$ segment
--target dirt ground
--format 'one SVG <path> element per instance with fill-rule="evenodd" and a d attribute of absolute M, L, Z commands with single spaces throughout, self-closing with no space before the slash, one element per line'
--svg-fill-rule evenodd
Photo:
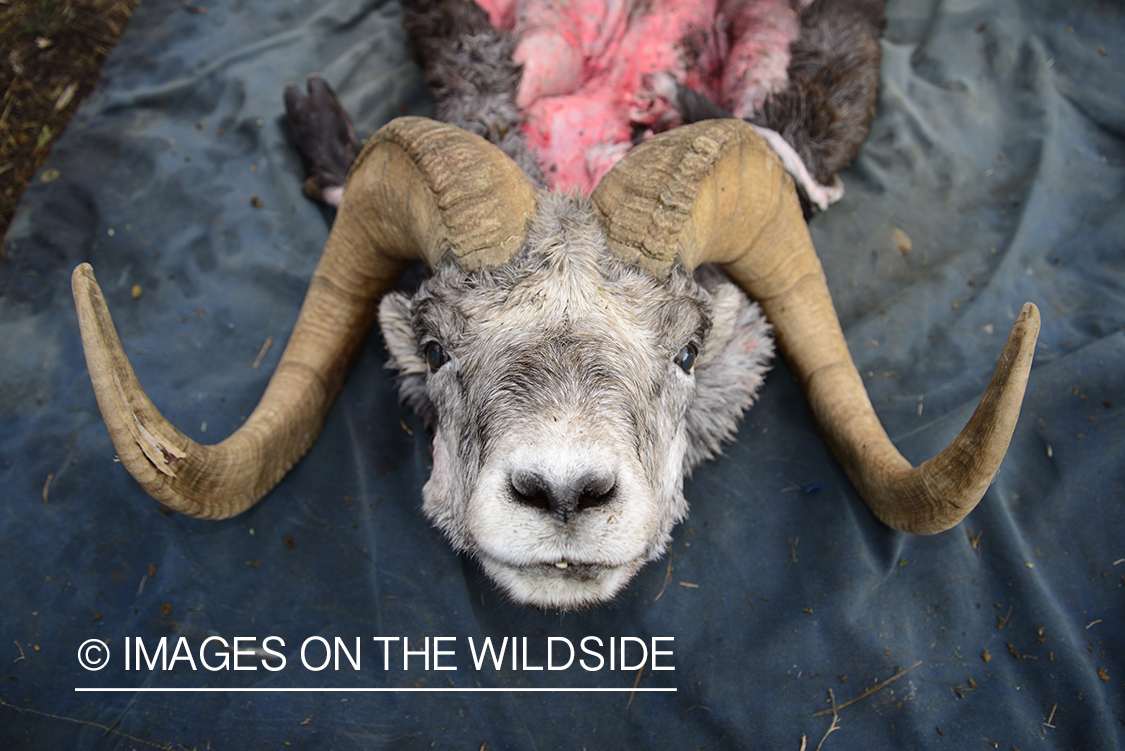
<path fill-rule="evenodd" d="M 39 169 L 56 139 L 61 135 L 71 117 L 97 83 L 104 60 L 123 32 L 139 0 L 0 0 L 0 91 L 4 91 L 0 106 L 0 259 L 3 255 L 3 242 L 22 193 Z"/>

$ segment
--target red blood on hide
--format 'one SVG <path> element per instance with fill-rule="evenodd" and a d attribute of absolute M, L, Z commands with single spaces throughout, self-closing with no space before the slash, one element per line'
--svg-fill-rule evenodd
<path fill-rule="evenodd" d="M 518 41 L 514 59 L 525 66 L 517 101 L 526 118 L 523 133 L 551 187 L 589 192 L 631 147 L 635 128 L 653 132 L 678 124 L 666 101 L 655 96 L 645 85 L 646 76 L 665 71 L 741 117 L 748 117 L 767 95 L 785 85 L 790 44 L 799 34 L 799 19 L 792 5 L 804 6 L 805 0 L 567 0 L 479 0 L 494 26 L 511 32 Z"/>

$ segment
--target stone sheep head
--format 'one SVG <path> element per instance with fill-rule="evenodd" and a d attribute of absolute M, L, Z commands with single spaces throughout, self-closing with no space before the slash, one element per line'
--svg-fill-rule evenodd
<path fill-rule="evenodd" d="M 479 137 L 429 119 L 403 118 L 382 127 L 352 166 L 338 215 L 287 347 L 257 408 L 235 433 L 217 445 L 197 445 L 163 418 L 136 382 L 89 264 L 74 270 L 73 286 L 88 366 L 102 413 L 122 463 L 150 495 L 180 513 L 214 520 L 242 513 L 273 488 L 313 442 L 356 354 L 378 315 L 404 401 L 415 409 L 433 435 L 433 469 L 423 492 L 425 513 L 457 549 L 476 557 L 493 580 L 517 602 L 565 611 L 612 599 L 642 565 L 665 553 L 672 528 L 686 513 L 682 481 L 694 465 L 716 455 L 753 399 L 771 354 L 770 325 L 827 442 L 868 506 L 888 527 L 925 535 L 953 527 L 978 503 L 999 467 L 1016 424 L 1040 323 L 1035 305 L 1024 305 L 981 404 L 959 437 L 941 454 L 913 469 L 888 440 L 852 361 L 791 180 L 775 155 L 749 125 L 737 120 L 706 121 L 671 131 L 642 144 L 604 178 L 590 198 L 538 192 L 514 162 Z M 409 263 L 426 261 L 434 272 L 412 298 L 389 292 Z M 703 264 L 719 264 L 740 288 Z"/>

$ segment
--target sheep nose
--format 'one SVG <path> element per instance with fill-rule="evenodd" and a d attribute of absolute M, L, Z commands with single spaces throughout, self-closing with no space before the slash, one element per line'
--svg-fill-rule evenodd
<path fill-rule="evenodd" d="M 616 483 L 615 477 L 611 472 L 595 470 L 561 480 L 552 480 L 533 470 L 517 470 L 512 473 L 510 479 L 514 499 L 522 504 L 543 510 L 564 524 L 571 523 L 579 512 L 606 504 L 612 499 Z"/>

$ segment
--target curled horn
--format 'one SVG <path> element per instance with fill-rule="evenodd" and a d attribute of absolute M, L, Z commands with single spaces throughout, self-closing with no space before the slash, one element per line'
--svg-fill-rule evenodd
<path fill-rule="evenodd" d="M 351 170 L 340 209 L 288 344 L 258 406 L 239 430 L 217 445 L 198 445 L 168 422 L 145 395 L 125 355 L 90 264 L 79 264 L 71 278 L 88 368 L 99 406 L 121 462 L 150 495 L 173 509 L 199 518 L 226 518 L 245 511 L 274 486 L 311 445 L 375 317 L 378 298 L 392 287 L 412 260 L 425 260 L 432 265 L 449 253 L 465 268 L 482 268 L 505 262 L 522 244 L 538 196 L 535 189 L 515 164 L 483 139 L 447 125 L 419 118 L 400 118 L 374 134 Z"/>
<path fill-rule="evenodd" d="M 1031 303 L 1024 304 L 981 403 L 960 435 L 940 454 L 915 468 L 896 450 L 879 421 L 852 360 L 790 178 L 764 141 L 746 124 L 736 120 L 713 120 L 686 126 L 651 139 L 635 149 L 604 178 L 590 198 L 603 223 L 610 248 L 624 259 L 665 277 L 677 261 L 690 270 L 705 262 L 719 263 L 762 306 L 773 325 L 783 354 L 804 390 L 825 439 L 868 506 L 888 526 L 911 534 L 932 534 L 954 526 L 977 505 L 999 468 L 1016 425 L 1039 329 L 1039 310 Z"/>

